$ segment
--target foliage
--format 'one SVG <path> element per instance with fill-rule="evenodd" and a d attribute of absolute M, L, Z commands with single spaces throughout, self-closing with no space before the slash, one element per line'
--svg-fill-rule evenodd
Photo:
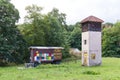
<path fill-rule="evenodd" d="M 15 9 L 14 5 L 9 2 L 9 0 L 0 0 L 0 46 L 1 44 L 0 49 L 0 60 L 3 62 L 22 62 L 23 58 L 23 55 L 25 47 L 25 42 L 23 38 L 22 37 L 22 36 L 17 28 L 16 29 L 15 23 L 18 21 L 19 17 L 19 13 L 17 9 Z"/>
<path fill-rule="evenodd" d="M 66 29 L 68 32 L 72 32 L 74 30 L 75 26 L 76 25 L 70 25 L 66 27 Z"/>
<path fill-rule="evenodd" d="M 48 26 L 50 27 L 48 31 L 46 32 L 47 36 L 46 41 L 47 39 L 46 44 L 49 46 L 62 46 L 63 43 L 64 45 L 65 36 L 64 38 L 65 32 L 65 27 L 64 29 L 65 25 L 62 23 L 65 23 L 65 18 L 64 20 L 65 16 L 65 15 L 61 13 L 59 13 L 58 9 L 54 9 L 50 12 L 49 12 L 46 19 L 47 19 Z"/>
<path fill-rule="evenodd" d="M 66 22 L 66 18 L 64 13 L 59 13 L 59 10 L 55 8 L 52 11 L 45 15 L 46 14 L 41 14 L 41 12 L 42 8 L 38 6 L 34 5 L 26 7 L 27 12 L 28 14 L 25 18 L 25 23 L 21 25 L 18 26 L 20 27 L 18 27 L 23 35 L 25 40 L 26 40 L 30 47 L 31 46 L 59 46 L 64 47 L 64 53 L 66 54 L 63 54 L 63 58 L 67 56 L 68 56 L 69 43 L 67 38 L 68 34 L 67 36 L 66 25 L 67 27 Z"/>
<path fill-rule="evenodd" d="M 23 34 L 25 39 L 28 43 L 30 46 L 34 46 L 45 45 L 45 41 L 44 43 L 45 39 L 44 36 L 45 34 L 43 30 L 44 27 L 43 24 L 44 26 L 43 22 L 44 24 L 43 19 L 43 15 L 41 13 L 42 7 L 39 7 L 35 5 L 31 5 L 33 6 L 28 6 L 27 5 L 26 10 L 28 14 L 28 15 L 25 16 L 25 23 L 22 25 L 20 26 L 24 28 L 21 29 L 22 34 Z"/>
<path fill-rule="evenodd" d="M 79 23 L 76 23 L 76 24 L 71 26 L 71 25 L 69 26 L 70 28 L 68 28 L 69 31 L 70 32 L 70 39 L 69 40 L 70 41 L 70 45 L 72 48 L 77 48 L 81 50 L 81 28 Z M 72 28 L 74 28 L 72 29 Z M 71 30 L 73 30 L 71 31 Z M 74 26 L 74 27 L 73 26 Z M 72 27 L 72 28 L 71 28 Z"/>
<path fill-rule="evenodd" d="M 103 51 L 103 56 L 113 56 L 120 57 L 120 22 L 119 22 L 115 24 L 114 25 L 112 28 L 105 28 L 103 31 L 103 38 L 102 36 L 103 40 L 101 41 L 103 41 L 102 45 Z"/>
<path fill-rule="evenodd" d="M 94 75 L 100 75 L 100 72 L 94 71 L 84 71 L 83 74 Z"/>
<path fill-rule="evenodd" d="M 64 47 L 63 56 L 63 58 L 68 57 L 69 57 L 68 51 L 69 49 L 69 45 L 68 38 L 66 37 L 68 37 L 66 29 L 67 24 L 66 26 L 66 20 L 65 22 L 66 19 L 65 14 L 61 13 L 59 13 L 59 10 L 55 8 L 50 12 L 48 13 L 45 19 L 46 19 L 46 22 L 49 27 L 50 27 L 48 31 L 46 33 L 46 45 L 49 46 L 60 46 Z"/>

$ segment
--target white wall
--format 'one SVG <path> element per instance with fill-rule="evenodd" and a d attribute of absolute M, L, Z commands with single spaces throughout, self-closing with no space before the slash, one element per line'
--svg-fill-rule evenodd
<path fill-rule="evenodd" d="M 84 56 L 83 58 L 83 53 L 86 52 L 88 53 L 88 66 L 96 65 L 101 64 L 101 32 L 89 31 L 85 32 L 82 32 L 82 63 L 83 65 Z M 95 54 L 96 55 L 95 58 L 96 59 L 92 59 L 91 57 L 91 54 Z M 88 41 L 87 42 L 86 45 L 84 44 L 84 40 Z"/>
<path fill-rule="evenodd" d="M 89 56 L 90 54 L 89 61 L 90 59 L 89 64 L 92 65 L 97 65 L 101 64 L 101 32 L 97 32 L 89 31 Z M 95 56 L 96 54 L 95 59 L 91 59 L 91 54 L 95 54 Z"/>
<path fill-rule="evenodd" d="M 89 50 L 89 32 L 82 32 L 82 51 Z M 86 45 L 84 44 L 84 40 L 88 41 L 87 42 Z"/>
<path fill-rule="evenodd" d="M 89 49 L 92 50 L 101 50 L 101 32 L 95 32 L 91 31 L 91 33 L 89 30 L 89 45 L 90 43 Z"/>
<path fill-rule="evenodd" d="M 89 32 L 82 32 L 82 65 L 84 61 L 84 56 L 83 56 L 84 52 L 87 52 L 89 57 Z M 86 45 L 84 44 L 84 40 L 86 40 Z M 88 63 L 89 64 L 89 60 L 87 61 Z M 88 59 L 90 58 L 88 57 Z M 88 66 L 89 66 L 89 65 Z"/>

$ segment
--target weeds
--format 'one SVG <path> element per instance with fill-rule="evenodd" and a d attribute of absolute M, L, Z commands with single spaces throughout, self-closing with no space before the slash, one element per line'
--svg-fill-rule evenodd
<path fill-rule="evenodd" d="M 84 73 L 82 74 L 93 75 L 100 75 L 100 72 L 94 71 L 85 71 L 81 73 Z"/>

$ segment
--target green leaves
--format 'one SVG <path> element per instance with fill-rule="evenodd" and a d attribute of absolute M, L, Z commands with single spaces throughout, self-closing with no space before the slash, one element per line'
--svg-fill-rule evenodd
<path fill-rule="evenodd" d="M 73 48 L 77 48 L 81 50 L 81 29 L 79 23 L 74 24 L 76 25 L 70 25 L 68 29 L 69 32 L 70 30 L 70 37 L 69 42 L 70 40 L 70 46 Z M 71 29 L 71 27 L 72 27 L 72 28 Z"/>
<path fill-rule="evenodd" d="M 24 37 L 24 38 L 29 45 L 30 46 L 60 46 L 65 48 L 66 50 L 65 52 L 69 51 L 68 50 L 68 48 L 67 48 L 69 45 L 66 33 L 67 33 L 66 28 L 66 18 L 64 13 L 60 13 L 58 9 L 54 8 L 52 11 L 47 14 L 46 15 L 41 13 L 42 7 L 36 6 L 37 5 L 34 5 L 30 6 L 26 7 L 26 8 L 28 15 L 26 15 L 25 19 L 25 23 L 21 25 L 18 26 L 20 27 L 18 27 L 22 33 Z M 66 54 L 68 54 L 67 52 Z"/>
<path fill-rule="evenodd" d="M 27 42 L 29 45 L 30 46 L 36 46 L 45 45 L 45 34 L 44 29 L 45 27 L 44 22 L 45 24 L 44 19 L 44 17 L 41 13 L 42 7 L 39 7 L 35 5 L 31 5 L 33 6 L 27 6 L 26 9 L 27 13 L 28 13 L 25 18 L 25 23 L 24 24 L 19 26 L 19 28 L 24 36 L 24 38 Z"/>
<path fill-rule="evenodd" d="M 17 9 L 15 9 L 14 5 L 9 2 L 9 0 L 1 0 L 0 5 L 0 15 L 3 15 L 1 16 L 0 17 L 0 23 L 6 25 L 6 24 L 13 25 L 15 25 L 12 23 L 15 23 L 19 18 L 19 13 Z M 14 15 L 13 16 L 13 14 L 14 14 Z"/>
<path fill-rule="evenodd" d="M 120 38 L 120 23 L 119 22 L 115 24 L 114 24 L 112 28 L 105 28 L 103 31 L 102 44 L 103 52 L 103 56 L 119 56 L 120 54 L 120 44 L 119 46 Z"/>
<path fill-rule="evenodd" d="M 7 62 L 20 62 L 20 59 L 22 63 L 23 56 L 22 53 L 24 53 L 25 48 L 20 45 L 22 44 L 24 45 L 25 43 L 22 37 L 22 36 L 17 28 L 16 29 L 15 23 L 19 18 L 19 13 L 17 9 L 15 9 L 14 5 L 9 2 L 9 0 L 1 0 L 0 3 L 0 56 L 2 56 L 2 61 Z"/>

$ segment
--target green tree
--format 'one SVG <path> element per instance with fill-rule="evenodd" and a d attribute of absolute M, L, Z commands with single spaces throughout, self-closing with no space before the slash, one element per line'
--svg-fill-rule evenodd
<path fill-rule="evenodd" d="M 42 8 L 35 5 L 31 5 L 33 6 L 28 6 L 26 9 L 28 14 L 25 18 L 25 23 L 19 26 L 20 31 L 21 31 L 24 36 L 24 38 L 31 47 L 31 45 L 34 46 L 59 46 L 64 47 L 64 52 L 63 57 L 67 57 L 68 55 L 69 44 L 68 39 L 67 37 L 69 36 L 66 30 L 67 27 L 66 22 L 66 15 L 63 13 L 59 13 L 59 10 L 55 8 L 50 12 L 46 15 L 45 14 L 41 14 L 41 12 Z"/>
<path fill-rule="evenodd" d="M 49 31 L 45 32 L 47 33 L 47 41 L 46 41 L 48 46 L 61 46 L 61 45 L 64 41 L 63 35 L 64 37 L 64 30 L 66 30 L 62 27 L 65 26 L 61 23 L 63 23 L 61 19 L 62 19 L 61 14 L 60 15 L 57 9 L 53 9 L 52 11 L 48 13 L 47 20 L 47 21 L 49 28 L 50 26 Z"/>
<path fill-rule="evenodd" d="M 0 0 L 0 60 L 3 62 L 22 62 L 24 52 L 25 46 L 23 46 L 25 43 L 24 38 L 23 40 L 22 36 L 17 28 L 16 29 L 15 23 L 18 21 L 19 17 L 19 13 L 17 9 L 15 8 L 13 4 L 11 4 L 9 0 Z"/>
<path fill-rule="evenodd" d="M 49 28 L 47 32 L 46 33 L 46 45 L 49 46 L 60 46 L 64 47 L 63 57 L 66 57 L 70 55 L 68 53 L 69 49 L 69 45 L 68 38 L 66 37 L 68 37 L 66 29 L 67 24 L 66 26 L 66 15 L 63 13 L 59 13 L 59 10 L 55 8 L 52 10 L 52 11 L 47 14 L 46 19 L 47 26 L 49 26 Z"/>
<path fill-rule="evenodd" d="M 76 25 L 68 25 L 66 29 L 68 33 L 69 32 L 72 32 L 74 30 L 75 26 Z"/>
<path fill-rule="evenodd" d="M 120 22 L 119 22 L 115 24 L 114 24 L 112 28 L 107 28 L 103 29 L 103 32 L 102 43 L 103 41 L 102 46 L 103 52 L 103 56 L 115 56 L 120 57 Z"/>
<path fill-rule="evenodd" d="M 33 6 L 28 6 L 27 5 L 26 10 L 28 14 L 27 16 L 26 14 L 25 21 L 25 22 L 22 27 L 24 28 L 20 29 L 22 33 L 23 34 L 25 39 L 28 43 L 30 46 L 36 46 L 45 45 L 45 39 L 44 26 L 45 28 L 44 23 L 44 18 L 43 14 L 41 14 L 42 7 L 39 7 L 35 5 L 31 5 Z"/>
<path fill-rule="evenodd" d="M 74 24 L 76 25 L 71 25 L 74 26 L 73 31 L 71 31 L 70 36 L 70 40 L 69 38 L 70 43 L 70 47 L 75 48 L 77 48 L 81 50 L 81 28 L 79 23 Z M 72 26 L 68 26 L 70 27 Z M 70 29 L 71 29 L 72 28 L 70 28 Z"/>

